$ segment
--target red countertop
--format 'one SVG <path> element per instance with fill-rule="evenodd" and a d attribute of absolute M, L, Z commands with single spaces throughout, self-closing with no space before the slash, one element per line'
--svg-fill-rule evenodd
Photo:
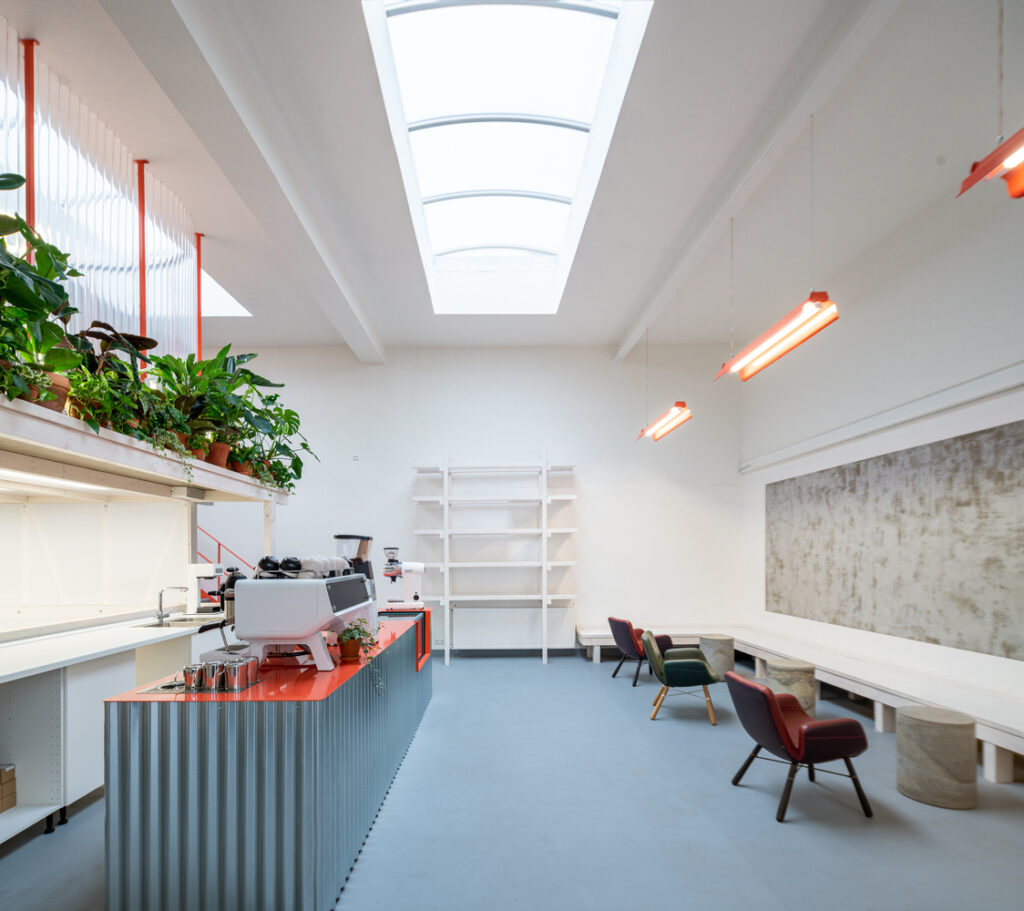
<path fill-rule="evenodd" d="M 105 702 L 232 702 L 319 701 L 328 697 L 357 673 L 368 662 L 362 655 L 358 663 L 338 665 L 331 671 L 319 671 L 312 664 L 300 664 L 293 659 L 268 659 L 261 667 L 259 683 L 240 692 L 194 693 L 146 693 L 140 692 L 174 679 L 173 675 L 110 698 Z M 382 619 L 378 633 L 378 642 L 372 654 L 378 654 L 415 626 L 417 621 Z M 332 656 L 337 649 L 331 649 Z"/>

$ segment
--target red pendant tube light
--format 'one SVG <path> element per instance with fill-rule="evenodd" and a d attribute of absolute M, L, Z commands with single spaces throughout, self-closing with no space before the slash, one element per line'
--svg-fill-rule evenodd
<path fill-rule="evenodd" d="M 725 363 L 716 376 L 716 380 L 726 373 L 738 373 L 742 382 L 750 378 L 838 319 L 837 305 L 829 299 L 828 292 L 812 292 L 804 302 Z"/>
<path fill-rule="evenodd" d="M 667 411 L 641 431 L 637 439 L 650 436 L 654 441 L 658 441 L 666 435 L 687 421 L 693 416 L 691 410 L 684 401 L 677 401 Z"/>
<path fill-rule="evenodd" d="M 984 158 L 972 164 L 970 174 L 962 183 L 958 197 L 981 181 L 1002 178 L 1006 183 L 1009 195 L 1013 198 L 1024 198 L 1024 127 L 1007 140 L 1003 142 Z"/>

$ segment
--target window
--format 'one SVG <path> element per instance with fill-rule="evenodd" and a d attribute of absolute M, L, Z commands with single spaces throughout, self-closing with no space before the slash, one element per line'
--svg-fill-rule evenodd
<path fill-rule="evenodd" d="M 437 313 L 556 313 L 592 199 L 650 10 L 651 3 L 553 0 L 437 0 L 433 2 L 364 0 L 364 10 L 434 308 Z"/>

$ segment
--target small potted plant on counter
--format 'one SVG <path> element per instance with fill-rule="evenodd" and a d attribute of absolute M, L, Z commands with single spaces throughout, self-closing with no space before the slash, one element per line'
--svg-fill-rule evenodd
<path fill-rule="evenodd" d="M 350 623 L 338 637 L 342 663 L 358 663 L 361 655 L 370 658 L 373 648 L 376 644 L 376 631 L 371 631 L 366 620 L 361 618 Z"/>

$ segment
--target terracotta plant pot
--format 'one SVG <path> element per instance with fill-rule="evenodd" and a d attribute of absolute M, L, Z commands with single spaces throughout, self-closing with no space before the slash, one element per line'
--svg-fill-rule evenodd
<path fill-rule="evenodd" d="M 235 461 L 228 462 L 228 467 L 233 471 L 248 476 L 252 476 L 254 473 L 254 469 L 251 462 L 247 462 L 243 463 Z"/>
<path fill-rule="evenodd" d="M 28 396 L 22 396 L 28 401 L 50 410 L 61 412 L 65 410 L 65 406 L 70 388 L 70 382 L 67 377 L 60 374 L 45 372 L 51 383 L 50 391 L 55 395 L 55 399 L 43 400 L 39 399 L 41 391 L 37 385 L 30 386 L 30 392 Z"/>
<path fill-rule="evenodd" d="M 221 467 L 226 467 L 231 448 L 230 444 L 219 442 L 212 442 L 209 446 L 209 450 L 205 460 L 209 463 Z"/>
<path fill-rule="evenodd" d="M 66 412 L 69 416 L 84 421 L 93 420 L 94 418 L 90 409 L 90 403 L 81 401 L 74 399 L 68 399 L 67 403 Z M 100 426 L 105 428 L 109 426 L 109 421 L 101 421 Z"/>
<path fill-rule="evenodd" d="M 360 659 L 360 640 L 357 639 L 343 640 L 339 643 L 341 659 L 341 663 L 358 663 Z"/>
<path fill-rule="evenodd" d="M 183 447 L 187 447 L 188 442 L 189 438 L 187 433 L 179 431 L 171 431 L 176 436 Z"/>
<path fill-rule="evenodd" d="M 208 453 L 208 448 L 206 447 L 199 448 L 193 449 L 192 448 L 191 453 L 194 459 L 201 461 L 205 461 L 207 457 Z"/>

